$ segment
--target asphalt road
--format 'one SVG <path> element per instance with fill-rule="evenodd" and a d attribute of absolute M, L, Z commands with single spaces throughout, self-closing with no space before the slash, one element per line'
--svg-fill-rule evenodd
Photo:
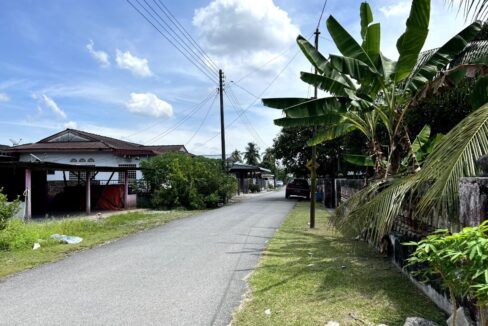
<path fill-rule="evenodd" d="M 246 290 L 246 278 L 255 267 L 263 249 L 293 205 L 293 201 L 285 201 L 283 191 L 264 194 L 244 201 L 188 218 L 172 222 L 164 226 L 128 237 L 104 246 L 78 253 L 63 260 L 15 275 L 0 282 L 0 325 L 226 325 L 231 321 L 232 313 L 240 303 Z"/>

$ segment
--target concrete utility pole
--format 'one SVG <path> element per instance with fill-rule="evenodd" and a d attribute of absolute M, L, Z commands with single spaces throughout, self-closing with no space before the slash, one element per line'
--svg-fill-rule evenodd
<path fill-rule="evenodd" d="M 223 92 L 224 76 L 223 72 L 220 68 L 219 71 L 219 84 L 220 106 L 220 112 L 221 134 L 221 147 L 222 163 L 222 167 L 225 172 L 226 170 L 226 166 L 225 162 L 226 160 L 225 145 L 225 135 L 224 114 L 224 109 Z"/>
<path fill-rule="evenodd" d="M 316 165 L 316 146 L 312 146 L 312 157 L 311 180 L 311 191 L 310 214 L 310 228 L 315 228 L 315 215 L 316 193 L 317 184 Z M 319 38 L 320 33 L 317 27 L 315 33 L 315 49 L 318 50 L 318 46 Z M 317 99 L 318 95 L 318 90 L 316 85 L 314 88 L 314 99 Z M 314 125 L 313 130 L 313 135 L 315 138 L 316 132 L 316 128 Z M 315 74 L 318 74 L 317 68 L 315 68 Z"/>

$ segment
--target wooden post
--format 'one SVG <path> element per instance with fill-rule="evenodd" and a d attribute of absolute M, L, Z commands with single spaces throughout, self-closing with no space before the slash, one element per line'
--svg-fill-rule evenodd
<path fill-rule="evenodd" d="M 26 167 L 25 174 L 25 190 L 24 194 L 25 198 L 25 204 L 26 206 L 24 219 L 28 219 L 27 220 L 31 219 L 32 215 L 32 198 L 31 193 L 32 177 L 32 173 L 30 169 Z"/>
<path fill-rule="evenodd" d="M 124 208 L 127 209 L 128 209 L 128 171 L 125 171 L 124 174 Z"/>
<path fill-rule="evenodd" d="M 90 171 L 86 171 L 86 186 L 85 184 L 86 190 L 86 213 L 89 214 L 91 213 L 91 180 Z"/>

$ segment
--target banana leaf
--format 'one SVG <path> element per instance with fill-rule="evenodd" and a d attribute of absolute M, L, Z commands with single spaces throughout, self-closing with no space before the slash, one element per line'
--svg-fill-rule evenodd
<path fill-rule="evenodd" d="M 410 75 L 417 63 L 418 57 L 427 37 L 429 24 L 430 12 L 430 0 L 413 0 L 409 16 L 406 25 L 406 31 L 400 37 L 397 42 L 397 47 L 399 54 L 399 58 L 395 70 L 395 76 L 394 81 L 398 83 Z"/>

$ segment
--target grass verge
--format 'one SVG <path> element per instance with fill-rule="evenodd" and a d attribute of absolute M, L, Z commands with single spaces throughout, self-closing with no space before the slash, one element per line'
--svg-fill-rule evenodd
<path fill-rule="evenodd" d="M 443 324 L 446 316 L 404 276 L 387 258 L 383 258 L 364 243 L 346 239 L 328 224 L 326 210 L 317 210 L 316 228 L 312 230 L 307 227 L 309 207 L 308 203 L 298 203 L 271 241 L 250 281 L 251 292 L 248 299 L 234 316 L 232 326 L 253 325 L 323 325 L 330 321 L 338 321 L 342 325 L 373 325 L 381 323 L 389 325 L 402 325 L 407 317 L 418 316 Z"/>
<path fill-rule="evenodd" d="M 37 223 L 25 223 L 15 220 L 9 221 L 7 228 L 0 232 L 0 278 L 46 263 L 59 260 L 72 252 L 93 247 L 106 242 L 123 237 L 129 234 L 159 226 L 176 219 L 196 214 L 199 211 L 170 211 L 166 212 L 139 212 L 114 215 L 99 221 L 78 218 L 74 218 Z M 83 238 L 82 242 L 74 245 L 62 244 L 57 241 L 48 239 L 54 233 L 79 236 Z M 31 250 L 34 242 L 40 242 L 41 248 L 37 250 Z"/>

